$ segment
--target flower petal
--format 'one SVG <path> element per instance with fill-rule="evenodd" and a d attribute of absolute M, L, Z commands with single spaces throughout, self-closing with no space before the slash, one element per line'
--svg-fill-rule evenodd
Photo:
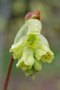
<path fill-rule="evenodd" d="M 33 63 L 34 65 L 35 60 L 33 56 L 33 51 L 27 47 L 24 47 L 24 49 L 21 59 L 19 60 L 17 65 L 18 67 L 21 66 L 22 61 L 24 64 L 23 69 L 25 65 L 28 69 L 28 67 L 32 67 Z"/>
<path fill-rule="evenodd" d="M 46 38 L 41 34 L 40 34 L 39 38 L 40 36 L 40 44 L 47 45 L 45 46 L 49 47 L 49 44 Z"/>
<path fill-rule="evenodd" d="M 37 71 L 41 71 L 41 67 L 42 69 L 40 62 L 41 61 L 36 60 L 34 64 L 34 69 Z"/>
<path fill-rule="evenodd" d="M 32 33 L 28 35 L 26 39 L 26 45 L 30 48 L 34 49 L 38 47 L 39 45 L 39 39 L 38 35 L 34 34 L 33 35 Z"/>
<path fill-rule="evenodd" d="M 28 70 L 26 70 L 25 73 L 26 76 L 32 76 L 34 74 L 34 70 L 32 69 Z"/>
<path fill-rule="evenodd" d="M 46 54 L 41 57 L 41 60 L 44 62 L 51 63 L 54 58 L 54 55 L 52 51 L 50 50 L 48 50 Z"/>
<path fill-rule="evenodd" d="M 39 43 L 39 47 L 34 50 L 35 54 L 35 57 L 39 60 L 40 60 L 42 56 L 46 54 L 49 50 L 49 48 L 50 50 L 49 45 L 47 40 L 41 33 L 39 37 L 40 38 Z"/>
<path fill-rule="evenodd" d="M 37 60 L 40 60 L 43 55 L 46 54 L 47 50 L 46 50 L 43 48 L 38 48 L 36 49 L 35 50 L 35 54 L 34 54 Z"/>
<path fill-rule="evenodd" d="M 23 62 L 27 65 L 31 65 L 32 66 L 34 64 L 35 60 L 33 56 L 33 50 L 27 47 L 24 47 L 23 55 L 22 56 Z"/>
<path fill-rule="evenodd" d="M 13 55 L 13 58 L 15 59 L 19 58 L 18 59 L 21 57 L 23 50 L 24 44 L 23 40 L 25 39 L 23 38 L 21 38 L 20 41 L 12 45 L 11 49 L 10 47 L 10 51 Z"/>
<path fill-rule="evenodd" d="M 32 68 L 32 66 L 27 65 L 24 63 L 22 59 L 20 59 L 16 65 L 17 69 L 19 66 L 23 71 L 28 70 Z"/>
<path fill-rule="evenodd" d="M 42 25 L 40 21 L 36 19 L 30 19 L 26 21 L 26 22 L 28 26 L 28 30 L 27 34 L 33 33 L 36 34 L 40 34 L 42 29 Z"/>
<path fill-rule="evenodd" d="M 17 34 L 15 38 L 14 43 L 17 43 L 20 39 L 20 38 L 25 36 L 27 33 L 27 29 L 28 31 L 27 26 L 25 23 L 20 29 Z"/>

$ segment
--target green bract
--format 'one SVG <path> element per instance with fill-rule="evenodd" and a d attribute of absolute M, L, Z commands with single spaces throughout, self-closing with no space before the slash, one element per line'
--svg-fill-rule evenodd
<path fill-rule="evenodd" d="M 42 65 L 41 67 L 41 62 L 46 63 L 51 63 L 54 57 L 54 55 L 52 51 L 50 49 L 49 44 L 47 40 L 41 33 L 42 26 L 40 21 L 35 19 L 29 19 L 29 21 L 28 19 L 19 31 L 16 36 L 13 44 L 11 47 L 10 51 L 12 54 L 14 59 L 18 59 L 18 61 L 16 65 L 17 68 L 20 68 L 25 72 L 26 76 L 34 76 L 36 73 L 41 71 Z"/>
<path fill-rule="evenodd" d="M 26 22 L 28 29 L 27 34 L 33 33 L 36 34 L 40 34 L 41 32 L 42 26 L 40 21 L 36 19 L 30 19 L 26 21 Z"/>

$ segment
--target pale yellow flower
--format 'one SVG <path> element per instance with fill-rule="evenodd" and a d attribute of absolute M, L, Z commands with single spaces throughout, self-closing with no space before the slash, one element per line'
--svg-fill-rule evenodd
<path fill-rule="evenodd" d="M 28 70 L 28 67 L 32 67 L 33 63 L 34 65 L 35 60 L 33 56 L 33 52 L 32 49 L 29 48 L 25 46 L 23 52 L 22 56 L 16 65 L 18 67 L 20 67 L 24 69 L 26 67 Z"/>
<path fill-rule="evenodd" d="M 54 57 L 54 55 L 52 51 L 50 49 L 49 44 L 47 40 L 41 33 L 42 26 L 40 21 L 35 19 L 30 19 L 28 20 L 27 20 L 23 26 L 21 28 L 17 34 L 14 41 L 13 45 L 11 47 L 10 51 L 12 54 L 14 59 L 18 59 L 18 61 L 16 65 L 17 68 L 21 68 L 25 73 L 27 76 L 33 76 L 34 77 L 36 73 L 40 72 L 42 67 L 41 64 L 41 62 L 47 63 L 51 63 Z"/>

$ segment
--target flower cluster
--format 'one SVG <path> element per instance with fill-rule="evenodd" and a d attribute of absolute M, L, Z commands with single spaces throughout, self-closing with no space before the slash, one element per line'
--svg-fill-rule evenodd
<path fill-rule="evenodd" d="M 22 26 L 17 34 L 13 44 L 10 50 L 10 51 L 12 54 L 14 59 L 18 59 L 18 61 L 16 65 L 17 68 L 21 68 L 25 73 L 27 76 L 31 76 L 36 75 L 34 74 L 38 72 L 41 71 L 42 65 L 41 67 L 41 62 L 46 63 L 51 63 L 54 57 L 54 55 L 52 51 L 50 49 L 49 44 L 47 40 L 41 33 L 42 25 L 40 21 L 36 19 L 28 19 L 23 26 Z"/>

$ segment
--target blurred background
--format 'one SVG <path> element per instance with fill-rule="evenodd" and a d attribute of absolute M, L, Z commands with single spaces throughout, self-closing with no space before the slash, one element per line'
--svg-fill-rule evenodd
<path fill-rule="evenodd" d="M 42 32 L 44 35 L 48 40 L 50 44 L 51 50 L 54 52 L 55 56 L 55 57 L 52 63 L 50 64 L 42 64 L 42 70 L 38 76 L 37 76 L 35 80 L 30 79 L 32 78 L 25 77 L 24 73 L 19 69 L 17 69 L 15 65 L 16 63 L 16 61 L 14 61 L 14 64 L 12 70 L 9 84 L 8 89 L 9 90 L 60 90 L 60 0 L 0 0 L 0 90 L 2 90 L 4 80 L 6 72 L 7 72 L 7 68 L 9 63 L 9 58 L 10 60 L 11 54 L 10 55 L 9 50 L 14 40 L 14 38 L 19 29 L 24 23 L 24 17 L 26 13 L 32 10 L 40 10 L 41 14 L 41 20 L 43 27 Z"/>

